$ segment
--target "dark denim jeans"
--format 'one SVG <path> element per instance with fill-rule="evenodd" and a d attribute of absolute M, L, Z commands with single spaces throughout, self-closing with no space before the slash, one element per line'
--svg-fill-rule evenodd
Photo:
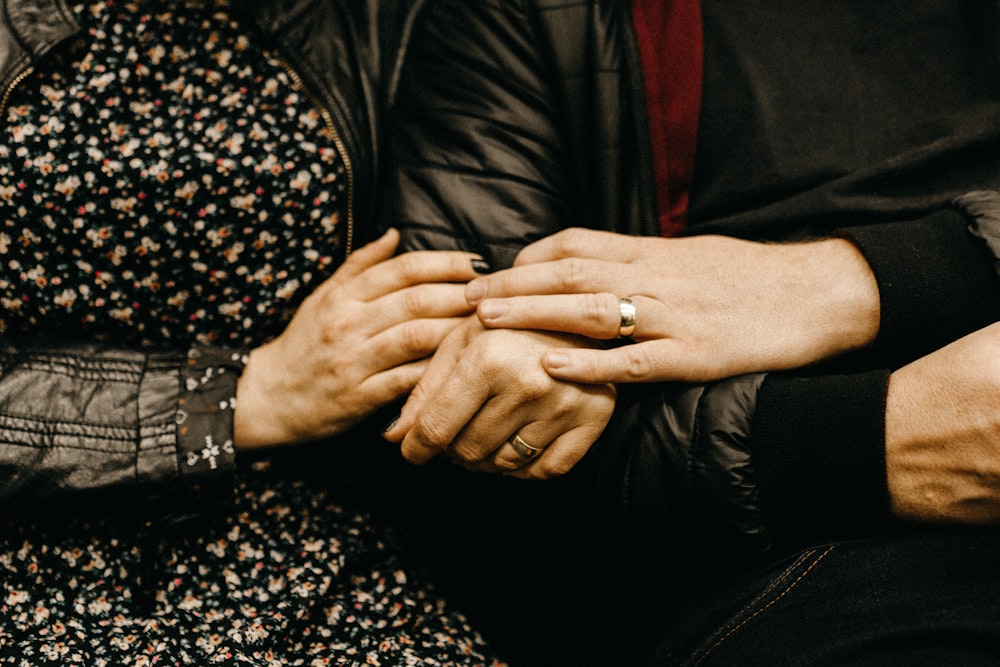
<path fill-rule="evenodd" d="M 939 528 L 906 532 L 890 537 L 820 546 L 803 552 L 776 567 L 700 597 L 694 604 L 663 625 L 663 638 L 647 665 L 654 666 L 679 665 L 705 667 L 759 665 L 886 665 L 891 667 L 973 665 L 1000 665 L 1000 530 L 993 528 Z"/>

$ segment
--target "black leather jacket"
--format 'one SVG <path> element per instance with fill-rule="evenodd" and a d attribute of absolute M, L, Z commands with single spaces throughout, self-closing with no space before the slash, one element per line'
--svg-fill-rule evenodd
<path fill-rule="evenodd" d="M 208 366 L 230 369 L 229 378 L 234 384 L 243 365 L 239 355 L 227 350 L 207 348 L 151 353 L 82 344 L 6 338 L 0 338 L 0 497 L 30 496 L 101 488 L 113 485 L 147 485 L 151 488 L 180 481 L 185 447 L 182 422 L 202 417 L 190 408 L 193 398 L 184 381 Z M 350 191 L 347 250 L 364 242 L 370 230 L 359 222 L 372 219 L 378 182 L 382 108 L 384 104 L 383 72 L 396 59 L 399 37 L 407 28 L 406 4 L 373 0 L 270 0 L 233 3 L 235 8 L 271 43 L 319 104 L 327 124 L 343 147 L 342 154 L 349 167 Z M 0 4 L 0 98 L 5 105 L 11 91 L 31 72 L 35 63 L 79 30 L 63 0 L 3 0 Z M 219 442 L 231 437 L 231 425 L 223 424 Z M 208 468 L 191 477 L 198 482 Z M 226 471 L 225 464 L 210 472 Z"/>
<path fill-rule="evenodd" d="M 777 540 L 790 543 L 857 535 L 882 526 L 889 519 L 883 455 L 883 408 L 889 371 L 1000 317 L 997 284 L 982 246 L 966 232 L 970 217 L 949 203 L 962 193 L 1000 186 L 995 156 L 1000 148 L 1000 68 L 997 61 L 996 6 L 984 2 L 956 14 L 947 2 L 923 11 L 952 17 L 929 32 L 926 17 L 900 15 L 886 5 L 839 14 L 846 37 L 818 49 L 808 34 L 833 34 L 817 7 L 788 10 L 703 0 L 706 69 L 689 233 L 718 233 L 760 240 L 788 240 L 841 234 L 855 242 L 873 267 L 882 295 L 882 326 L 873 350 L 796 374 L 755 375 L 705 386 L 644 386 L 622 392 L 617 418 L 577 472 L 582 498 L 602 498 L 587 504 L 590 521 L 603 514 L 611 525 L 630 525 L 637 540 L 739 558 L 768 552 Z M 656 234 L 642 84 L 627 4 L 613 0 L 429 1 L 407 52 L 394 122 L 393 216 L 410 247 L 456 247 L 482 253 L 498 268 L 509 266 L 521 246 L 563 227 L 580 226 L 636 234 Z M 920 37 L 881 58 L 861 58 L 877 40 L 893 38 L 887 27 Z M 905 78 L 918 61 L 927 91 Z M 960 39 L 970 25 L 989 26 Z"/>

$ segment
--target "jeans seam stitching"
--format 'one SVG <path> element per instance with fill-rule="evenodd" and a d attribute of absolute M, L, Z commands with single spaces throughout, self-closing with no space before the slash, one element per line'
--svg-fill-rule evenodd
<path fill-rule="evenodd" d="M 775 598 L 733 627 L 702 654 L 700 658 L 694 663 L 694 667 L 701 665 L 715 649 L 752 620 L 766 611 L 784 597 L 802 581 L 835 547 L 829 546 L 786 588 Z M 780 579 L 775 582 L 764 592 L 743 609 L 749 609 L 758 601 L 789 576 L 787 571 Z"/>
<path fill-rule="evenodd" d="M 712 635 L 716 636 L 724 632 L 729 633 L 731 628 L 737 627 L 745 622 L 744 615 L 750 612 L 775 589 L 777 588 L 793 575 L 802 564 L 806 562 L 816 554 L 818 550 L 814 549 L 801 555 L 777 577 L 769 584 L 765 590 L 760 593 L 752 600 L 743 606 L 738 613 L 734 614 L 731 620 Z"/>

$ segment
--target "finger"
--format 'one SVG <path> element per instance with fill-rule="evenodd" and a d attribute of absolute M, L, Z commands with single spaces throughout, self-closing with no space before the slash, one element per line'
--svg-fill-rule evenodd
<path fill-rule="evenodd" d="M 552 348 L 542 356 L 542 366 L 552 377 L 562 380 L 583 383 L 629 383 L 675 381 L 705 381 L 717 379 L 718 370 L 712 363 L 689 354 L 675 341 L 659 339 L 604 350 Z"/>
<path fill-rule="evenodd" d="M 488 328 L 526 329 L 571 333 L 599 340 L 611 340 L 619 337 L 622 331 L 623 319 L 621 300 L 612 293 L 587 294 L 576 295 L 532 296 L 484 300 L 477 308 L 477 315 L 481 323 Z M 634 325 L 630 337 L 637 340 L 652 336 L 653 332 L 663 334 L 661 318 L 663 309 L 658 302 L 640 297 L 632 297 L 632 304 L 635 310 Z"/>
<path fill-rule="evenodd" d="M 515 266 L 542 263 L 568 258 L 579 258 L 602 259 L 623 262 L 631 261 L 640 255 L 642 242 L 641 237 L 633 237 L 609 232 L 576 228 L 571 228 L 556 233 L 533 243 L 521 250 L 515 261 Z"/>
<path fill-rule="evenodd" d="M 443 384 L 458 362 L 458 355 L 462 348 L 457 345 L 449 345 L 447 339 L 437 350 L 431 359 L 424 374 L 407 398 L 399 415 L 381 435 L 390 442 L 402 442 L 404 437 L 409 433 L 424 407 Z"/>
<path fill-rule="evenodd" d="M 559 433 L 563 428 L 551 421 L 560 417 L 576 403 L 551 392 L 556 383 L 546 374 L 538 372 L 536 357 L 516 373 L 516 379 L 508 381 L 500 377 L 497 389 L 466 422 L 452 440 L 448 451 L 452 458 L 474 469 L 496 471 L 493 462 L 496 454 L 515 433 L 514 429 L 523 423 L 531 425 L 522 437 L 531 439 L 527 442 L 547 444 L 550 437 L 547 433 Z M 507 376 L 511 369 L 507 363 L 494 366 Z M 492 375 L 483 382 L 489 382 L 496 377 L 490 370 L 482 375 Z"/>
<path fill-rule="evenodd" d="M 329 324 L 331 339 L 338 340 L 347 335 L 357 335 L 370 338 L 386 334 L 400 326 L 419 320 L 442 318 L 450 319 L 457 318 L 464 320 L 472 312 L 464 297 L 462 285 L 447 283 L 430 283 L 402 289 L 370 302 L 352 304 L 351 310 L 337 309 Z M 336 306 L 332 301 L 337 295 L 328 292 L 324 306 L 328 315 Z"/>
<path fill-rule="evenodd" d="M 415 423 L 403 439 L 401 447 L 403 455 L 411 463 L 422 464 L 448 448 L 465 425 L 488 400 L 491 392 L 490 381 L 474 365 L 459 363 L 438 391 L 424 403 Z"/>
<path fill-rule="evenodd" d="M 428 283 L 398 290 L 366 304 L 365 313 L 369 329 L 375 331 L 382 330 L 412 320 L 426 318 L 446 318 L 468 316 L 472 311 L 464 297 L 464 286 L 459 284 L 445 283 Z"/>
<path fill-rule="evenodd" d="M 424 406 L 437 392 L 453 371 L 464 348 L 465 338 L 461 329 L 450 333 L 442 342 L 434 354 L 424 374 L 405 403 L 399 415 L 383 434 L 384 438 L 392 442 L 400 442 L 414 425 Z"/>
<path fill-rule="evenodd" d="M 361 300 L 370 301 L 404 288 L 423 283 L 440 283 L 459 282 L 464 283 L 479 275 L 474 267 L 474 261 L 481 261 L 478 255 L 457 251 L 418 251 L 396 256 L 369 268 L 352 280 L 352 294 Z"/>
<path fill-rule="evenodd" d="M 545 428 L 537 423 L 530 423 L 523 426 L 504 440 L 500 447 L 496 449 L 491 462 L 493 469 L 500 471 L 514 471 L 519 470 L 530 464 L 540 456 L 552 442 L 552 436 L 545 432 Z"/>
<path fill-rule="evenodd" d="M 398 230 L 390 227 L 382 236 L 351 253 L 330 279 L 330 281 L 342 282 L 355 276 L 375 265 L 392 257 L 397 249 L 400 238 Z"/>
<path fill-rule="evenodd" d="M 508 474 L 521 479 L 541 480 L 555 478 L 567 473 L 583 458 L 600 435 L 601 430 L 588 427 L 579 427 L 566 432 L 555 439 L 536 457 L 525 466 Z"/>
<path fill-rule="evenodd" d="M 470 304 L 476 305 L 487 298 L 503 298 L 521 296 L 592 293 L 608 292 L 621 295 L 641 293 L 644 282 L 648 282 L 648 273 L 644 276 L 636 268 L 624 263 L 591 259 L 570 258 L 557 260 L 547 263 L 527 265 L 504 270 L 472 280 L 466 287 L 466 298 Z"/>
<path fill-rule="evenodd" d="M 465 317 L 411 320 L 402 323 L 374 336 L 363 349 L 357 351 L 360 362 L 368 365 L 370 374 L 382 372 L 395 366 L 432 355 L 439 347 L 447 336 L 466 321 Z M 428 382 L 434 380 L 432 375 Z"/>
<path fill-rule="evenodd" d="M 392 402 L 412 391 L 426 372 L 431 359 L 425 358 L 395 366 L 374 374 L 363 381 L 359 388 L 359 392 L 369 397 L 373 406 L 377 408 Z"/>

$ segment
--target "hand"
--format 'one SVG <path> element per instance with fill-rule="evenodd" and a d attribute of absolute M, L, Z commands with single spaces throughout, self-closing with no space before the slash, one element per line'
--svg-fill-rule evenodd
<path fill-rule="evenodd" d="M 464 299 L 464 283 L 475 275 L 471 261 L 477 256 L 460 252 L 416 252 L 393 257 L 400 235 L 393 229 L 383 237 L 352 254 L 338 271 L 306 298 L 281 336 L 252 351 L 238 385 L 234 429 L 237 448 L 301 442 L 329 436 L 346 430 L 373 411 L 410 391 L 423 373 L 429 357 L 446 335 L 472 311 Z"/>
<path fill-rule="evenodd" d="M 1000 523 L 1000 355 L 1000 324 L 994 324 L 959 340 L 896 371 L 890 377 L 886 411 L 886 459 L 888 487 L 893 513 L 900 517 L 920 521 L 963 523 Z"/>
<path fill-rule="evenodd" d="M 560 331 L 602 340 L 617 338 L 620 324 L 619 297 L 630 297 L 636 306 L 635 330 L 630 338 L 638 343 L 609 349 L 559 348 L 547 351 L 542 364 L 553 377 L 579 382 L 709 381 L 751 372 L 798 368 L 872 343 L 879 327 L 879 297 L 875 278 L 860 252 L 848 241 L 837 239 L 798 244 L 765 244 L 718 236 L 665 239 L 627 236 L 579 229 L 564 231 L 526 247 L 518 257 L 514 268 L 474 280 L 467 286 L 467 296 L 485 327 Z"/>
<path fill-rule="evenodd" d="M 386 439 L 402 442 L 402 454 L 411 462 L 421 464 L 444 452 L 473 470 L 508 473 L 524 479 L 542 479 L 564 474 L 581 459 L 604 429 L 614 409 L 616 393 L 612 385 L 583 385 L 555 380 L 542 369 L 539 360 L 544 351 L 556 344 L 565 346 L 573 343 L 568 336 L 524 331 L 486 331 L 474 317 L 445 339 L 394 425 L 385 434 Z M 542 452 L 532 459 L 518 453 L 508 441 L 516 435 Z"/>

